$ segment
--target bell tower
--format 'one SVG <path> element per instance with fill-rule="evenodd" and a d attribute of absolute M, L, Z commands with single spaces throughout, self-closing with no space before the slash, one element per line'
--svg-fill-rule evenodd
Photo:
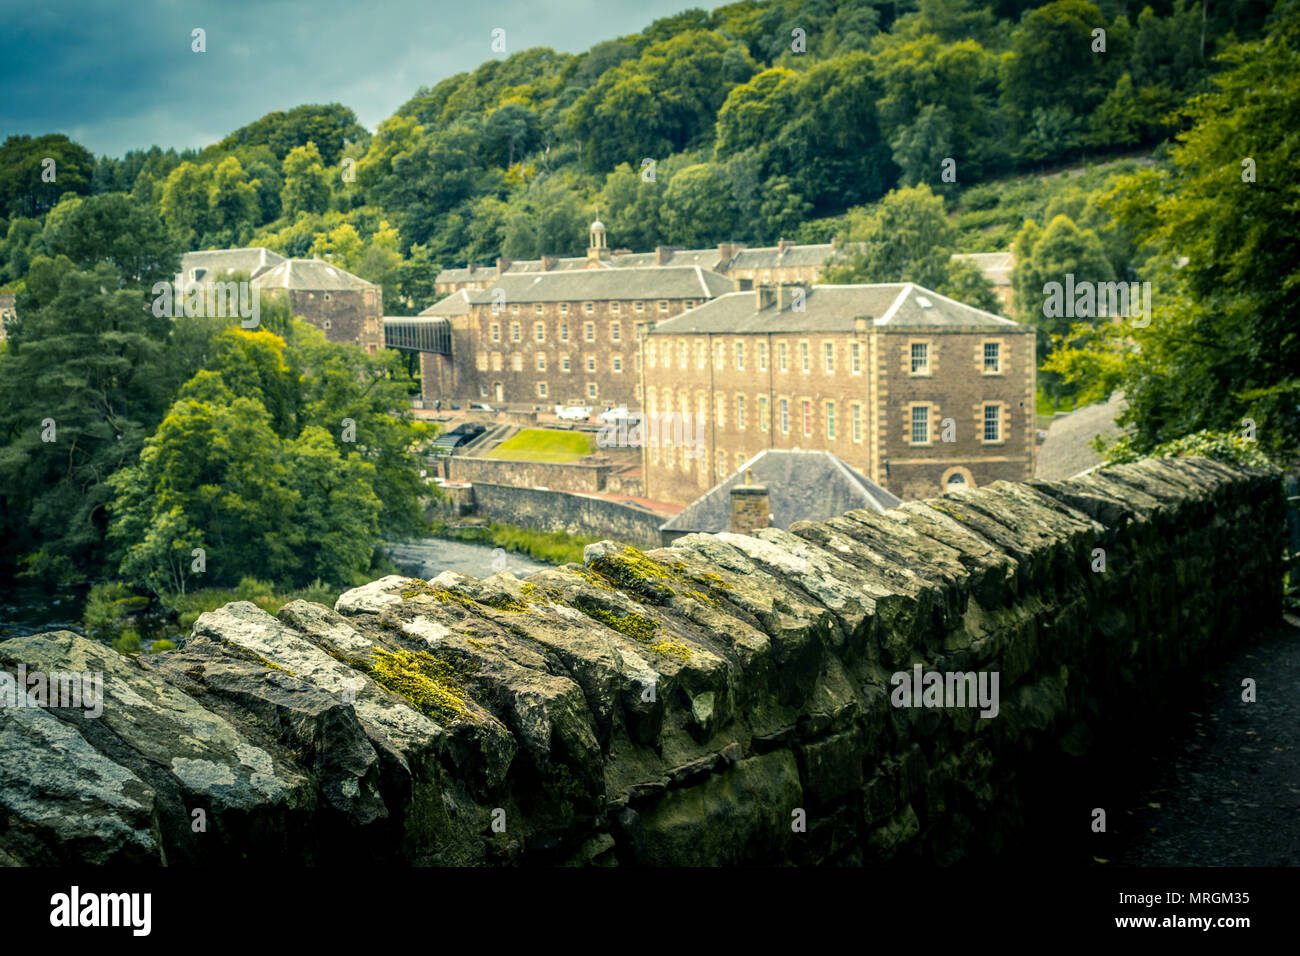
<path fill-rule="evenodd" d="M 608 259 L 610 254 L 608 248 L 606 230 L 604 225 L 598 218 L 591 223 L 589 231 L 588 261 L 592 261 Z"/>

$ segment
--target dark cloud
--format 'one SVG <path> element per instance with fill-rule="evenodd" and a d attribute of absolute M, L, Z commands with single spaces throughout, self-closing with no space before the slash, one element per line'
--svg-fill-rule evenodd
<path fill-rule="evenodd" d="M 491 56 L 492 29 L 504 27 L 510 52 L 539 45 L 577 53 L 600 41 L 640 30 L 656 18 L 676 13 L 691 5 L 681 0 L 506 0 L 448 3 L 411 0 L 263 0 L 154 0 L 114 5 L 47 0 L 0 8 L 0 35 L 5 38 L 0 64 L 0 130 L 1 134 L 64 132 L 97 154 L 122 155 L 127 149 L 150 146 L 201 147 L 273 110 L 309 103 L 340 102 L 354 109 L 362 123 L 372 129 L 422 86 L 475 67 Z M 191 52 L 191 30 L 205 29 L 207 53 Z"/>

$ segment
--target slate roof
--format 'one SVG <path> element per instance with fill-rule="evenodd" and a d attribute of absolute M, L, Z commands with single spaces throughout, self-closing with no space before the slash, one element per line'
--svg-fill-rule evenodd
<path fill-rule="evenodd" d="M 373 284 L 337 266 L 323 260 L 294 258 L 284 261 L 257 277 L 252 284 L 259 289 L 272 289 L 277 288 L 315 290 L 357 290 L 372 288 Z"/>
<path fill-rule="evenodd" d="M 246 247 L 240 248 L 194 251 L 183 254 L 181 262 L 181 273 L 184 281 L 189 281 L 193 269 L 200 268 L 207 270 L 206 274 L 199 277 L 199 281 L 210 280 L 215 281 L 234 272 L 248 272 L 251 278 L 256 278 L 265 271 L 285 261 L 284 257 L 264 247 Z"/>
<path fill-rule="evenodd" d="M 470 303 L 468 290 L 458 290 L 423 310 L 418 315 L 423 317 L 436 316 L 465 315 L 469 312 Z"/>
<path fill-rule="evenodd" d="M 789 245 L 783 253 L 779 246 L 747 248 L 741 249 L 726 268 L 730 270 L 747 269 L 764 269 L 785 267 L 822 266 L 834 251 L 832 245 L 828 244 Z"/>
<path fill-rule="evenodd" d="M 751 471 L 755 482 L 767 486 L 772 526 L 784 529 L 799 520 L 821 521 L 861 507 L 880 513 L 901 504 L 901 500 L 848 465 L 834 454 L 826 451 L 766 449 L 748 460 L 736 471 L 660 527 L 663 532 L 716 532 L 728 530 L 730 519 L 730 492 L 735 485 L 744 484 L 746 471 Z"/>
<path fill-rule="evenodd" d="M 494 290 L 502 289 L 509 303 L 530 303 L 589 300 L 703 298 L 715 296 L 732 289 L 732 282 L 721 275 L 698 267 L 676 267 L 666 266 L 539 273 L 535 275 L 506 273 L 484 290 L 469 290 L 469 302 L 491 302 Z"/>
<path fill-rule="evenodd" d="M 1002 286 L 1011 286 L 1011 274 L 1014 264 L 1014 256 L 1010 251 L 1000 252 L 961 254 L 955 254 L 951 258 L 955 260 L 963 260 L 972 263 L 995 287 Z"/>
<path fill-rule="evenodd" d="M 637 253 L 614 253 L 603 259 L 592 260 L 585 256 L 573 257 L 557 257 L 549 269 L 544 269 L 542 259 L 513 260 L 502 275 L 509 275 L 651 267 L 662 268 L 677 266 L 696 266 L 712 271 L 726 267 L 727 263 L 720 260 L 718 248 L 688 250 L 675 248 L 670 250 L 666 261 L 660 266 L 657 252 Z M 436 283 L 463 282 L 495 278 L 495 266 L 477 266 L 472 274 L 468 268 L 452 268 L 440 270 L 435 279 Z"/>
<path fill-rule="evenodd" d="M 854 332 L 857 318 L 866 317 L 878 328 L 948 327 L 953 328 L 997 328 L 999 332 L 1032 331 L 1008 319 L 962 303 L 908 282 L 853 285 L 809 285 L 802 310 L 779 309 L 775 303 L 759 310 L 754 290 L 725 294 L 674 317 L 656 323 L 650 334 L 675 335 L 702 333 L 742 334 L 747 333 Z"/>
<path fill-rule="evenodd" d="M 1115 392 L 1108 401 L 1083 407 L 1056 419 L 1049 425 L 1047 438 L 1039 450 L 1035 467 L 1035 477 L 1052 481 L 1064 480 L 1102 463 L 1102 456 L 1091 447 L 1090 442 L 1100 433 L 1110 442 L 1121 433 L 1114 420 L 1128 406 L 1121 392 Z"/>

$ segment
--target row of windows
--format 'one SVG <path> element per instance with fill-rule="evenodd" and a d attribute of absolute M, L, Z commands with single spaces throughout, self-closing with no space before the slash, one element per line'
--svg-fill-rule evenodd
<path fill-rule="evenodd" d="M 930 374 L 930 343 L 914 342 L 909 345 L 911 374 L 921 376 Z M 982 352 L 984 374 L 1001 374 L 1001 342 L 984 342 Z M 657 347 L 653 344 L 647 346 L 648 363 L 651 368 L 659 364 L 666 369 L 673 365 L 673 343 L 666 341 Z M 819 360 L 822 371 L 829 375 L 836 372 L 838 351 L 836 343 L 823 341 Z M 851 342 L 848 348 L 848 367 L 851 374 L 862 374 L 862 343 Z M 810 373 L 813 362 L 813 351 L 809 342 L 799 342 L 797 356 L 800 372 Z M 776 347 L 778 372 L 788 372 L 790 368 L 790 350 L 787 342 L 777 342 Z M 745 371 L 747 351 L 744 341 L 734 342 L 733 362 L 735 371 Z M 768 371 L 767 342 L 754 342 L 757 371 Z M 723 342 L 714 343 L 713 363 L 717 370 L 725 369 L 727 349 Z M 702 370 L 706 365 L 706 344 L 702 341 L 695 341 L 693 350 L 695 367 Z M 688 368 L 688 346 L 685 339 L 676 341 L 677 366 L 683 369 Z"/>
<path fill-rule="evenodd" d="M 546 342 L 546 324 L 538 321 L 533 328 L 533 339 L 537 342 Z M 583 336 L 585 341 L 594 343 L 596 339 L 595 322 L 584 323 Z M 610 342 L 621 342 L 621 322 L 612 322 L 609 327 Z M 516 322 L 510 324 L 510 342 L 522 342 L 521 324 Z M 497 323 L 490 323 L 490 340 L 498 344 L 501 340 L 501 325 Z M 568 322 L 561 322 L 558 329 L 560 342 L 570 342 Z"/>
<path fill-rule="evenodd" d="M 630 303 L 634 313 L 644 313 L 646 304 L 642 301 L 634 301 Z M 611 314 L 621 314 L 621 301 L 610 301 L 608 305 Z M 660 313 L 667 313 L 670 308 L 669 300 L 658 300 L 657 308 Z M 582 312 L 589 315 L 594 314 L 595 310 L 593 302 L 583 302 L 582 307 Z M 490 309 L 494 314 L 498 314 L 505 310 L 505 302 L 494 302 Z M 558 304 L 558 314 L 567 315 L 570 311 L 570 303 L 562 302 Z M 535 314 L 544 314 L 544 303 L 535 303 L 534 308 Z M 520 314 L 520 305 L 516 303 L 510 306 L 510 313 L 516 315 Z M 686 300 L 682 303 L 685 309 L 694 308 L 695 300 Z"/>
<path fill-rule="evenodd" d="M 1002 441 L 1002 405 L 994 403 L 987 403 L 982 406 L 982 419 L 981 438 L 984 443 L 994 443 Z M 916 405 L 911 408 L 910 427 L 910 442 L 915 445 L 931 444 L 930 419 L 930 406 Z"/>
<path fill-rule="evenodd" d="M 793 414 L 802 436 L 811 437 L 814 432 L 814 401 L 802 398 L 793 409 L 789 399 L 781 398 L 776 401 L 777 427 L 781 434 L 790 434 Z M 911 408 L 910 429 L 910 443 L 917 445 L 931 444 L 930 405 L 916 405 Z M 981 440 L 986 443 L 1002 442 L 1002 404 L 986 403 L 982 409 Z M 822 401 L 820 431 L 827 440 L 834 440 L 838 437 L 837 402 Z M 849 425 L 851 440 L 856 443 L 862 442 L 864 434 L 864 407 L 861 402 L 849 403 Z M 650 394 L 648 412 L 652 419 L 658 414 L 661 402 L 664 413 L 673 411 L 672 389 L 664 389 L 660 392 Z M 745 430 L 748 424 L 746 395 L 736 395 L 734 405 L 736 430 Z M 761 433 L 769 430 L 768 396 L 760 394 L 757 398 L 757 427 Z M 718 392 L 715 396 L 714 411 L 716 426 L 726 428 L 728 404 L 725 396 Z M 690 415 L 689 394 L 684 390 L 679 393 L 681 415 Z M 697 393 L 697 415 L 705 421 L 705 399 L 702 393 Z"/>
<path fill-rule="evenodd" d="M 546 399 L 549 395 L 548 382 L 541 381 L 536 384 L 536 393 L 538 398 Z M 598 397 L 598 387 L 596 383 L 586 383 L 586 392 L 587 398 L 593 400 Z M 502 383 L 495 383 L 498 387 Z"/>
<path fill-rule="evenodd" d="M 491 371 L 501 371 L 503 367 L 503 353 L 479 353 L 477 365 L 479 371 L 489 371 L 489 362 Z M 624 360 L 622 354 L 610 355 L 610 371 L 621 374 L 624 370 Z M 538 352 L 535 356 L 534 365 L 537 371 L 546 371 L 548 366 L 547 354 Z M 518 372 L 523 370 L 523 356 L 519 353 L 515 353 L 510 356 L 511 370 Z M 594 373 L 597 369 L 597 358 L 592 355 L 586 355 L 584 362 L 585 371 Z M 568 372 L 572 370 L 571 356 L 563 355 L 558 358 L 561 371 Z"/>

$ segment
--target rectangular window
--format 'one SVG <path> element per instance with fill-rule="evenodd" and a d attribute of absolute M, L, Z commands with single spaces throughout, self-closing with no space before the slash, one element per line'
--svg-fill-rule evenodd
<path fill-rule="evenodd" d="M 928 343 L 912 343 L 910 348 L 911 375 L 925 375 L 929 373 Z"/>
<path fill-rule="evenodd" d="M 571 361 L 569 356 L 566 355 L 561 358 L 561 366 L 563 372 L 571 372 Z"/>
<path fill-rule="evenodd" d="M 781 341 L 778 345 L 778 370 L 783 373 L 788 370 L 787 353 L 787 343 Z"/>
<path fill-rule="evenodd" d="M 828 342 L 824 344 L 824 366 L 826 374 L 833 374 L 835 370 L 835 362 L 834 347 L 833 343 Z"/>
<path fill-rule="evenodd" d="M 861 358 L 860 354 L 861 350 L 860 343 L 855 342 L 850 345 L 851 361 L 851 373 L 856 375 L 861 373 Z"/>
<path fill-rule="evenodd" d="M 735 345 L 735 361 L 737 370 L 744 370 L 744 346 L 743 342 L 737 342 Z"/>
<path fill-rule="evenodd" d="M 737 398 L 736 420 L 738 429 L 742 430 L 746 428 L 746 423 L 745 414 L 746 410 L 745 405 L 745 399 L 743 395 L 739 395 Z"/>
<path fill-rule="evenodd" d="M 666 300 L 659 300 L 659 310 L 662 314 L 668 312 L 668 308 L 669 304 Z"/>
<path fill-rule="evenodd" d="M 596 361 L 594 356 L 587 356 L 586 361 L 586 368 L 588 372 L 594 372 L 596 369 Z"/>
<path fill-rule="evenodd" d="M 856 443 L 861 443 L 862 439 L 862 409 L 861 405 L 855 403 L 852 407 L 852 440 Z"/>
<path fill-rule="evenodd" d="M 587 397 L 590 399 L 597 399 L 597 385 L 594 383 L 587 383 Z"/>
<path fill-rule="evenodd" d="M 680 340 L 678 344 L 678 363 L 680 368 L 685 369 L 687 366 L 687 346 L 685 340 Z"/>
<path fill-rule="evenodd" d="M 537 342 L 545 342 L 545 328 L 544 324 L 539 322 L 535 324 L 535 338 Z"/>
<path fill-rule="evenodd" d="M 500 352 L 492 354 L 492 371 L 498 371 L 502 369 L 502 356 Z"/>
<path fill-rule="evenodd" d="M 696 343 L 695 351 L 696 365 L 697 369 L 703 369 L 705 366 L 705 358 L 704 345 L 701 341 Z"/>
<path fill-rule="evenodd" d="M 719 342 L 715 344 L 714 351 L 715 369 L 722 370 L 724 366 L 725 356 L 723 343 Z"/>
<path fill-rule="evenodd" d="M 567 322 L 562 322 L 560 325 L 560 338 L 561 342 L 569 342 L 569 332 Z"/>
<path fill-rule="evenodd" d="M 726 453 L 720 449 L 717 453 L 717 478 L 720 480 L 724 478 L 726 473 Z"/>
<path fill-rule="evenodd" d="M 928 406 L 913 406 L 911 413 L 911 438 L 912 444 L 928 444 L 929 440 L 928 419 Z"/>
<path fill-rule="evenodd" d="M 644 304 L 641 300 L 634 303 L 634 311 L 639 313 L 644 311 Z"/>
<path fill-rule="evenodd" d="M 584 326 L 584 331 L 585 341 L 590 342 L 594 342 L 595 338 L 594 323 L 588 321 Z"/>
<path fill-rule="evenodd" d="M 835 402 L 828 402 L 826 405 L 826 438 L 833 441 L 836 437 Z"/>
<path fill-rule="evenodd" d="M 620 314 L 620 304 L 618 301 L 610 302 L 610 310 L 612 314 Z"/>
<path fill-rule="evenodd" d="M 767 342 L 760 342 L 758 345 L 758 363 L 759 371 L 767 371 L 768 364 L 767 351 Z"/>
<path fill-rule="evenodd" d="M 768 431 L 768 398 L 765 396 L 759 396 L 758 401 L 759 429 L 763 432 Z"/>
<path fill-rule="evenodd" d="M 517 342 L 521 341 L 521 332 L 519 323 L 516 322 L 511 324 L 511 342 Z"/>
<path fill-rule="evenodd" d="M 547 382 L 539 382 L 537 385 L 537 394 L 539 398 L 547 398 Z"/>
<path fill-rule="evenodd" d="M 779 400 L 780 424 L 780 429 L 783 434 L 789 434 L 789 416 L 788 401 L 784 399 Z"/>
<path fill-rule="evenodd" d="M 983 366 L 985 374 L 996 374 L 1001 372 L 1000 355 L 1000 343 L 994 342 L 986 342 L 983 346 Z"/>
<path fill-rule="evenodd" d="M 622 359 L 621 355 L 614 355 L 612 359 L 612 368 L 614 373 L 621 373 L 623 369 L 622 366 Z"/>
<path fill-rule="evenodd" d="M 811 402 L 807 400 L 802 400 L 802 407 L 803 433 L 808 438 L 812 433 L 812 425 Z"/>
<path fill-rule="evenodd" d="M 592 302 L 588 302 L 583 305 L 585 315 L 586 314 L 593 314 L 594 306 Z"/>
<path fill-rule="evenodd" d="M 613 322 L 610 328 L 612 341 L 617 342 L 621 341 L 621 324 L 618 322 Z"/>
<path fill-rule="evenodd" d="M 567 302 L 559 304 L 559 309 L 560 314 L 568 314 L 569 306 Z"/>
<path fill-rule="evenodd" d="M 512 357 L 512 370 L 517 372 L 522 370 L 522 355 L 516 352 Z"/>
<path fill-rule="evenodd" d="M 995 442 L 1000 441 L 1001 409 L 999 405 L 984 405 L 983 414 L 983 441 L 988 442 Z"/>
<path fill-rule="evenodd" d="M 647 352 L 649 367 L 653 368 L 656 367 L 656 352 L 652 346 L 647 346 Z"/>
<path fill-rule="evenodd" d="M 543 306 L 541 303 L 537 303 L 534 308 L 535 314 L 543 314 Z"/>
<path fill-rule="evenodd" d="M 544 353 L 538 353 L 536 357 L 536 369 L 539 371 L 546 371 L 546 357 Z"/>
<path fill-rule="evenodd" d="M 511 305 L 511 313 L 515 315 L 519 314 L 520 309 L 519 305 L 516 303 Z"/>
<path fill-rule="evenodd" d="M 500 327 L 499 323 L 492 323 L 490 327 L 491 331 L 491 341 L 496 342 L 500 342 Z"/>
<path fill-rule="evenodd" d="M 801 362 L 801 369 L 802 373 L 808 373 L 810 370 L 810 350 L 807 342 L 800 342 Z"/>

